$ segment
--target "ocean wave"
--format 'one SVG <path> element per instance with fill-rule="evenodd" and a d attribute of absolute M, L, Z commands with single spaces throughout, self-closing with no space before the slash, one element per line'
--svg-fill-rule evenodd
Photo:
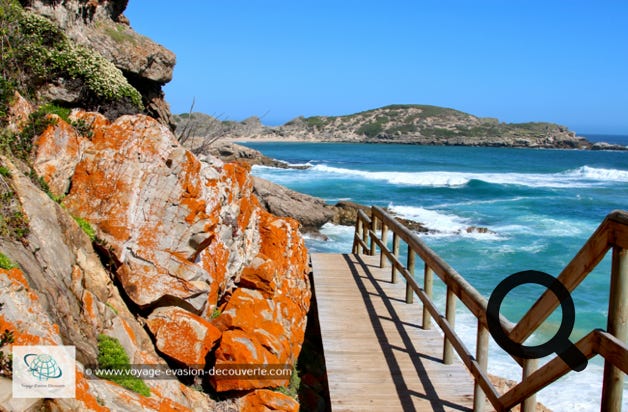
<path fill-rule="evenodd" d="M 310 161 L 303 163 L 296 163 L 284 162 L 288 167 L 293 168 L 310 168 L 314 165 L 313 164 L 311 160 Z"/>
<path fill-rule="evenodd" d="M 566 172 L 565 175 L 569 177 L 580 178 L 590 180 L 594 180 L 612 182 L 621 182 L 628 183 L 628 170 L 609 169 L 601 168 L 596 168 L 588 166 L 583 166 Z"/>
<path fill-rule="evenodd" d="M 469 182 L 469 178 L 463 176 L 462 174 L 453 172 L 374 172 L 334 167 L 325 165 L 315 165 L 311 170 L 322 172 L 346 176 L 356 176 L 371 180 L 385 181 L 392 184 L 405 185 L 448 187 L 455 186 L 463 186 Z"/>
<path fill-rule="evenodd" d="M 359 177 L 368 180 L 384 181 L 390 184 L 433 187 L 462 187 L 474 180 L 491 184 L 506 185 L 515 185 L 533 187 L 563 188 L 588 187 L 602 183 L 613 182 L 628 183 L 628 171 L 616 169 L 609 169 L 584 166 L 574 169 L 556 173 L 518 173 L 514 172 L 498 173 L 481 173 L 440 171 L 406 172 L 385 171 L 379 172 L 342 168 L 319 164 L 310 169 L 320 173 Z"/>
<path fill-rule="evenodd" d="M 419 222 L 423 224 L 429 229 L 442 233 L 454 233 L 466 230 L 466 228 L 470 226 L 470 221 L 456 215 L 423 208 L 424 207 L 406 206 L 398 206 L 390 204 L 388 209 L 395 214 L 403 218 Z"/>
<path fill-rule="evenodd" d="M 490 230 L 486 232 L 474 229 L 477 225 L 473 224 L 471 220 L 457 215 L 440 211 L 428 209 L 422 207 L 406 206 L 398 206 L 390 204 L 388 208 L 393 213 L 403 218 L 415 221 L 420 223 L 433 232 L 428 236 L 439 237 L 459 236 L 473 238 L 479 240 L 492 240 L 499 239 L 500 235 Z"/>

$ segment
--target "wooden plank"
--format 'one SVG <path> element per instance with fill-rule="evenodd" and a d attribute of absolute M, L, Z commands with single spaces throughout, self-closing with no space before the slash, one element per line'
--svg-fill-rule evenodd
<path fill-rule="evenodd" d="M 420 302 L 405 304 L 405 282 L 395 283 L 390 282 L 390 269 L 380 269 L 379 256 L 364 256 L 333 254 L 312 254 L 313 279 L 333 411 L 470 411 L 473 405 L 474 380 L 457 357 L 451 365 L 444 365 L 440 358 L 442 351 L 442 336 L 436 329 L 424 330 L 420 328 L 422 309 Z"/>

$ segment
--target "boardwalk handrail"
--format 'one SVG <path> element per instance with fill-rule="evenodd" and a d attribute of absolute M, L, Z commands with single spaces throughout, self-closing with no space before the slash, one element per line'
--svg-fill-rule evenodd
<path fill-rule="evenodd" d="M 497 411 L 506 411 L 521 402 L 523 412 L 533 411 L 536 407 L 535 393 L 572 370 L 557 356 L 537 370 L 537 360 L 514 358 L 523 368 L 522 381 L 500 396 L 487 375 L 489 333 L 486 315 L 487 300 L 454 269 L 432 250 L 414 233 L 381 208 L 373 206 L 369 217 L 362 209 L 358 211 L 353 247 L 353 254 L 367 253 L 374 256 L 378 246 L 380 250 L 380 266 L 385 267 L 387 260 L 391 265 L 391 282 L 397 282 L 399 272 L 406 279 L 406 301 L 411 304 L 415 293 L 423 303 L 423 328 L 429 329 L 433 318 L 444 334 L 443 362 L 449 365 L 453 360 L 454 349 L 475 379 L 474 411 L 483 411 L 487 399 Z M 628 211 L 615 211 L 608 215 L 578 253 L 560 274 L 558 278 L 569 291 L 573 291 L 606 255 L 609 250 L 613 250 L 607 326 L 606 330 L 593 330 L 575 344 L 588 360 L 598 354 L 605 358 L 601 406 L 602 411 L 621 411 L 624 374 L 628 373 L 628 347 L 626 343 L 628 336 Z M 522 342 L 536 330 L 560 303 L 553 294 L 546 291 L 516 325 L 500 316 L 502 327 L 513 341 Z M 456 296 L 478 320 L 477 331 L 476 356 L 472 355 L 454 329 Z M 432 300 L 433 280 L 434 272 L 446 286 L 445 316 L 441 314 Z M 419 286 L 414 276 L 416 254 L 424 263 L 423 287 Z M 402 239 L 407 245 L 407 261 L 404 265 L 399 259 L 399 243 Z M 392 251 L 388 247 L 388 229 L 393 232 Z M 381 228 L 381 236 L 377 235 L 377 227 Z"/>

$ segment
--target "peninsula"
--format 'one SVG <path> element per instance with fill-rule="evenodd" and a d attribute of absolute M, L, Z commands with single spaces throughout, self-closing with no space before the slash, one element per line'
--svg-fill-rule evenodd
<path fill-rule="evenodd" d="M 385 143 L 410 144 L 501 147 L 612 150 L 627 150 L 624 146 L 590 142 L 564 126 L 545 122 L 505 123 L 493 118 L 484 118 L 453 109 L 428 105 L 415 105 L 391 105 L 344 116 L 325 116 L 299 117 L 279 126 L 264 126 L 258 117 L 252 117 L 240 122 L 216 119 L 203 113 L 190 113 L 174 116 L 175 123 L 181 128 L 186 124 L 188 130 L 193 130 L 195 136 L 210 136 L 214 139 L 224 139 L 238 141 L 295 141 L 318 142 Z"/>

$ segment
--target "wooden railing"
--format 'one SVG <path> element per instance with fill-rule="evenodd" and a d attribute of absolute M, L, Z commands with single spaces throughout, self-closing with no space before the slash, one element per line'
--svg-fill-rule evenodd
<path fill-rule="evenodd" d="M 504 394 L 499 394 L 489 379 L 487 372 L 489 335 L 487 320 L 487 300 L 455 270 L 444 261 L 416 235 L 379 207 L 371 207 L 371 217 L 362 211 L 358 212 L 353 249 L 353 253 L 375 255 L 378 247 L 380 251 L 380 266 L 384 268 L 389 261 L 391 265 L 391 282 L 397 282 L 400 273 L 406 281 L 406 302 L 411 303 L 416 294 L 423 304 L 422 327 L 429 330 L 433 319 L 444 333 L 443 361 L 446 365 L 452 362 L 454 349 L 475 379 L 474 411 L 483 411 L 488 401 L 498 411 L 506 411 L 520 403 L 523 412 L 535 411 L 536 405 L 535 393 L 572 370 L 559 356 L 538 368 L 537 359 L 512 358 L 522 367 L 522 380 Z M 626 343 L 628 336 L 628 212 L 616 211 L 609 214 L 591 237 L 558 277 L 568 291 L 573 291 L 612 248 L 612 260 L 607 329 L 593 330 L 574 345 L 589 359 L 598 354 L 605 358 L 601 406 L 602 411 L 621 411 L 624 376 L 628 371 L 628 347 Z M 500 316 L 501 325 L 511 340 L 521 343 L 535 331 L 561 302 L 548 289 L 516 325 Z M 477 319 L 476 355 L 472 355 L 454 329 L 457 298 L 461 301 Z M 440 313 L 433 301 L 434 272 L 446 286 L 445 314 Z M 417 254 L 424 264 L 423 285 L 419 285 L 415 277 L 415 265 Z M 401 239 L 407 246 L 407 259 L 405 264 L 399 260 Z M 388 230 L 392 231 L 392 251 L 388 246 Z"/>

